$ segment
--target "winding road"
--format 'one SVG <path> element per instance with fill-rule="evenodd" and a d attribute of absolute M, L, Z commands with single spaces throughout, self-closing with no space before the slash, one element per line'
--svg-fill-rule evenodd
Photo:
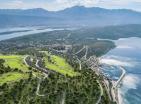
<path fill-rule="evenodd" d="M 42 72 L 46 75 L 48 76 L 49 72 L 48 70 L 41 67 L 39 65 L 40 60 L 38 59 L 37 58 L 36 63 L 35 65 L 37 69 Z"/>
<path fill-rule="evenodd" d="M 79 50 L 79 51 L 74 54 L 74 55 L 77 59 L 79 63 L 80 67 L 80 71 L 82 67 L 81 64 L 81 60 L 78 59 L 77 54 L 79 53 L 84 49 L 86 49 L 85 55 L 81 58 L 84 58 L 86 60 L 84 62 L 90 61 L 90 64 L 92 64 L 92 66 L 95 66 L 93 67 L 90 68 L 94 71 L 97 71 L 94 69 L 96 68 L 94 67 L 99 65 L 98 62 L 98 61 L 95 56 L 91 56 L 87 61 L 88 47 L 89 46 L 83 46 L 83 48 Z M 96 103 L 96 104 L 100 104 L 101 100 L 101 96 L 102 98 L 104 91 L 103 93 L 103 88 L 100 82 L 99 81 L 98 79 L 97 81 L 100 87 L 100 94 L 98 99 Z"/>
<path fill-rule="evenodd" d="M 40 87 L 41 81 L 42 83 L 42 78 L 39 78 L 38 76 L 39 81 L 37 86 L 36 93 L 37 96 L 47 96 L 47 94 L 39 94 Z M 49 76 L 47 76 L 45 75 L 43 79 L 43 80 Z"/>
<path fill-rule="evenodd" d="M 46 78 L 47 78 L 49 73 L 48 70 L 41 67 L 40 66 L 41 59 L 38 59 L 37 57 L 36 62 L 35 66 L 37 66 L 35 68 L 40 71 L 45 75 L 44 78 L 39 78 L 38 76 L 39 81 L 37 86 L 36 93 L 37 96 L 45 96 L 48 94 L 41 94 L 39 93 L 41 82 Z M 103 94 L 103 89 L 101 83 L 97 80 L 98 83 L 100 87 L 100 94 L 98 99 L 96 103 L 97 104 L 99 104 L 101 102 L 101 98 Z M 77 54 L 78 54 L 84 49 L 86 49 L 85 55 L 83 56 L 86 60 L 87 59 L 88 49 L 88 47 L 87 46 L 83 46 L 83 48 L 79 50 L 79 51 L 74 54 L 74 56 L 78 57 L 77 56 Z M 62 97 L 61 104 L 65 104 L 65 100 L 66 92 L 64 92 Z M 24 57 L 24 63 L 28 66 L 30 66 L 30 64 L 28 64 L 27 59 L 29 56 L 28 55 Z M 81 71 L 82 67 L 81 60 L 80 61 L 77 57 L 77 59 L 79 63 L 79 68 Z"/>
<path fill-rule="evenodd" d="M 43 80 L 46 78 L 48 78 L 48 71 L 45 69 L 40 67 L 39 64 L 40 60 L 37 59 L 36 64 L 35 64 L 38 69 L 43 72 L 45 76 L 44 76 Z M 48 94 L 39 94 L 40 85 L 42 81 L 42 80 L 43 79 L 39 78 L 38 77 L 39 81 L 37 86 L 36 95 L 41 96 L 46 96 Z"/>
<path fill-rule="evenodd" d="M 39 64 L 40 60 L 37 59 L 36 62 L 35 67 L 36 65 L 36 69 L 37 69 L 42 72 L 43 72 L 44 76 L 44 78 L 43 79 L 39 77 L 37 77 L 33 72 L 33 75 L 39 79 L 39 80 L 36 91 L 36 95 L 39 96 L 46 96 L 48 94 L 40 94 L 39 95 L 40 85 L 42 81 L 43 80 L 48 77 L 48 71 L 45 69 L 40 67 Z M 28 65 L 27 59 L 29 56 L 30 55 L 26 55 L 24 58 L 24 61 L 25 65 L 29 67 L 30 65 L 29 63 Z"/>

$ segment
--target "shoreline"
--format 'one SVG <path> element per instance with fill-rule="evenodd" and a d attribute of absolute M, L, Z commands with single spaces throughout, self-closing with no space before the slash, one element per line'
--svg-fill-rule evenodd
<path fill-rule="evenodd" d="M 115 85 L 116 93 L 115 95 L 117 99 L 117 104 L 121 104 L 122 100 L 121 102 L 121 98 L 119 94 L 119 88 L 118 87 L 121 82 L 125 76 L 126 72 L 126 71 L 121 65 L 120 68 L 122 71 L 122 73 L 118 81 L 116 81 L 116 87 Z"/>
<path fill-rule="evenodd" d="M 110 99 L 114 102 L 116 102 L 116 104 L 122 104 L 122 100 L 120 95 L 119 92 L 120 94 L 119 90 L 119 86 L 121 82 L 125 76 L 126 72 L 124 68 L 121 66 L 120 67 L 121 71 L 122 69 L 122 74 L 121 75 L 117 81 L 115 81 L 111 79 L 107 78 L 107 76 L 105 76 L 102 74 L 104 77 L 103 82 L 104 80 L 104 84 Z"/>
<path fill-rule="evenodd" d="M 123 104 L 121 103 L 122 101 L 121 97 L 119 93 L 119 88 L 121 87 L 119 87 L 121 82 L 125 76 L 126 72 L 124 68 L 121 66 L 120 67 L 121 71 L 122 69 L 122 74 L 121 75 L 117 81 L 111 80 L 112 85 L 111 92 L 111 93 L 113 100 L 114 101 L 118 104 Z"/>
<path fill-rule="evenodd" d="M 122 104 L 122 99 L 120 94 L 119 93 L 120 92 L 118 88 L 118 99 L 119 104 Z"/>

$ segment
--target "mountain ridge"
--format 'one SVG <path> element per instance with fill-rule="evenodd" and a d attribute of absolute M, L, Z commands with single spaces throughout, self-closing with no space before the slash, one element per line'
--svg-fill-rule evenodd
<path fill-rule="evenodd" d="M 74 7 L 63 9 L 65 10 L 55 11 L 48 11 L 44 9 L 40 8 L 28 9 L 0 9 L 0 22 L 7 24 L 4 22 L 7 22 L 6 19 L 9 21 L 9 25 L 13 26 L 19 24 L 22 26 L 23 24 L 26 25 L 45 25 L 50 26 L 61 25 L 65 26 L 67 25 L 72 26 L 76 25 L 74 26 L 104 26 L 115 25 L 134 24 L 141 24 L 141 12 L 133 11 L 135 10 L 125 9 L 106 9 L 98 7 L 87 8 L 83 6 L 74 6 Z M 2 25 L 1 23 L 0 27 L 4 26 L 4 27 L 8 26 L 8 24 L 6 25 Z M 14 21 L 13 18 L 10 18 L 10 16 L 14 16 Z M 30 17 L 30 21 L 29 23 L 28 17 Z M 35 22 L 38 21 L 39 23 Z M 32 16 L 32 20 L 31 18 Z M 15 21 L 15 25 L 14 23 Z M 19 18 L 20 17 L 22 18 Z M 10 24 L 11 23 L 13 24 Z"/>

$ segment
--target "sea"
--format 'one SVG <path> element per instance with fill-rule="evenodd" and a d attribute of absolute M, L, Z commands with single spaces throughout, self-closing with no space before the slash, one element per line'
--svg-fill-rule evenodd
<path fill-rule="evenodd" d="M 28 35 L 40 33 L 53 31 L 58 30 L 64 30 L 65 29 L 69 30 L 72 28 L 51 28 L 40 26 L 33 26 L 31 27 L 20 27 L 6 28 L 0 28 L 0 41 L 9 39 L 23 36 Z M 5 32 L 10 32 L 6 34 L 5 33 Z M 13 32 L 14 31 L 16 32 Z"/>
<path fill-rule="evenodd" d="M 121 69 L 119 67 L 121 66 L 125 68 L 126 72 L 125 76 L 121 82 L 119 88 L 118 86 L 119 98 L 119 103 L 122 104 L 141 104 L 141 38 L 135 37 L 131 37 L 129 38 L 121 38 L 117 40 L 110 40 L 114 42 L 115 42 L 116 47 L 100 58 L 100 63 L 102 64 L 102 68 L 101 69 L 107 77 L 108 77 L 113 80 L 118 80 L 120 76 L 122 73 Z"/>

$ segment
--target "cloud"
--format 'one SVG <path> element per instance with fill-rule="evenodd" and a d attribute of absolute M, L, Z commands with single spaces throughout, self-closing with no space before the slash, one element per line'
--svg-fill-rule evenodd
<path fill-rule="evenodd" d="M 0 7 L 1 8 L 44 8 L 50 10 L 59 10 L 74 6 L 78 5 L 89 7 L 95 7 L 112 8 L 126 8 L 138 10 L 141 10 L 141 0 L 1 0 Z"/>
<path fill-rule="evenodd" d="M 4 8 L 22 8 L 22 7 L 24 4 L 24 2 L 20 0 L 13 0 L 13 1 L 1 3 L 0 6 Z"/>
<path fill-rule="evenodd" d="M 93 7 L 100 7 L 112 9 L 118 8 L 122 9 L 121 8 L 133 9 L 137 10 L 141 10 L 141 0 L 55 0 L 52 2 L 48 2 L 46 8 L 50 10 L 56 10 L 63 9 L 65 8 L 80 5 L 78 6 Z"/>

